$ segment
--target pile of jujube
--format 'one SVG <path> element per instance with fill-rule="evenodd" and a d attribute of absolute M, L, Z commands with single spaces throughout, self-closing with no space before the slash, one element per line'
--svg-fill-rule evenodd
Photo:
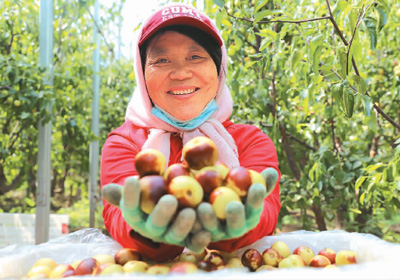
<path fill-rule="evenodd" d="M 196 208 L 201 202 L 205 201 L 211 204 L 218 219 L 225 220 L 225 206 L 231 201 L 238 201 L 244 203 L 250 186 L 255 183 L 260 183 L 266 187 L 266 181 L 259 172 L 239 166 L 231 169 L 225 164 L 218 160 L 218 151 L 216 145 L 210 138 L 203 136 L 199 136 L 192 139 L 185 144 L 182 151 L 182 162 L 172 164 L 166 168 L 166 160 L 163 154 L 159 151 L 155 149 L 144 149 L 137 154 L 135 158 L 135 166 L 138 173 L 141 190 L 140 206 L 142 211 L 148 214 L 152 212 L 159 199 L 166 194 L 171 194 L 176 197 L 179 209 L 189 207 Z"/>

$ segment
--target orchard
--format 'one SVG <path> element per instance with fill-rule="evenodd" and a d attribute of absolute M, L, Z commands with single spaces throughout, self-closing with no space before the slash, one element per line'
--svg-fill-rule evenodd
<path fill-rule="evenodd" d="M 400 243 L 400 3 L 393 0 L 312 1 L 254 0 L 203 0 L 204 10 L 221 30 L 228 54 L 227 82 L 234 101 L 233 122 L 256 125 L 271 138 L 277 149 L 280 172 L 281 209 L 276 234 L 298 230 L 322 232 L 337 229 L 358 233 L 367 233 L 389 242 Z M 36 1 L 4 1 L 0 3 L 0 144 L 0 213 L 35 213 L 38 163 L 38 122 L 52 122 L 52 148 L 51 213 L 70 214 L 70 233 L 88 226 L 89 142 L 98 138 L 101 148 L 109 132 L 123 124 L 126 108 L 135 87 L 133 59 L 118 55 L 116 26 L 122 17 L 124 0 L 107 7 L 101 6 L 102 16 L 99 23 L 101 42 L 100 136 L 94 136 L 91 127 L 93 30 L 93 0 L 66 1 L 54 0 L 54 25 L 53 86 L 46 85 L 44 71 L 39 65 L 39 6 Z M 228 171 L 214 159 L 202 166 L 197 161 L 201 156 L 196 155 L 190 171 L 187 166 L 171 165 L 160 178 L 160 171 L 150 169 L 166 165 L 161 156 L 155 155 L 156 164 L 137 166 L 142 174 L 144 198 L 148 189 L 156 189 L 160 196 L 166 193 L 179 193 L 183 183 L 175 178 L 177 173 L 190 182 L 201 200 L 179 198 L 185 207 L 195 205 L 206 198 L 210 202 L 214 188 L 197 188 L 205 180 L 214 180 L 210 185 L 220 186 Z M 329 248 L 293 248 L 283 253 L 271 247 L 269 253 L 259 250 L 224 260 L 224 268 L 229 265 L 244 267 L 253 272 L 285 266 L 330 266 L 335 261 L 354 262 L 353 251 L 348 246 L 334 251 Z M 222 267 L 200 256 L 186 256 L 192 264 L 176 270 L 216 270 Z M 114 266 L 101 266 L 93 255 L 91 274 L 128 269 L 114 261 Z M 107 234 L 101 216 L 102 207 L 99 183 L 95 226 Z M 72 263 L 57 265 L 58 276 L 76 269 Z M 231 197 L 243 202 L 244 197 L 232 179 L 229 190 L 235 190 Z M 144 212 L 150 213 L 155 204 L 149 197 L 141 206 Z M 152 264 L 141 260 L 132 269 L 149 269 Z M 39 276 L 50 277 L 50 268 L 35 269 Z M 172 263 L 165 266 L 152 268 L 160 273 L 172 270 Z M 196 5 L 196 1 L 176 1 Z"/>

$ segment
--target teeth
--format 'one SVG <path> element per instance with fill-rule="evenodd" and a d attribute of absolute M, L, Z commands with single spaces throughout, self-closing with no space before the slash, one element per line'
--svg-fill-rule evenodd
<path fill-rule="evenodd" d="M 195 89 L 188 89 L 186 90 L 170 91 L 168 92 L 175 95 L 180 95 L 189 94 L 195 91 Z"/>

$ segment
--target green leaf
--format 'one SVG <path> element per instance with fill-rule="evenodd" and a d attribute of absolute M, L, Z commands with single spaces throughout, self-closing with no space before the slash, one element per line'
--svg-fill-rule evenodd
<path fill-rule="evenodd" d="M 386 5 L 384 7 L 383 3 L 379 3 L 379 5 L 375 8 L 377 12 L 378 20 L 378 31 L 382 31 L 380 30 L 387 24 L 387 20 L 388 16 L 387 14 L 390 12 L 390 8 L 388 7 L 386 3 L 385 3 Z"/>
<path fill-rule="evenodd" d="M 400 203 L 399 199 L 395 198 L 397 197 L 392 197 L 392 198 L 391 202 L 398 208 L 400 208 Z"/>
<path fill-rule="evenodd" d="M 377 41 L 377 26 L 376 28 L 377 23 L 376 19 L 375 19 L 371 17 L 367 17 L 363 19 L 363 21 L 367 29 L 370 40 L 370 47 L 373 51 L 376 47 Z"/>
<path fill-rule="evenodd" d="M 269 0 L 264 0 L 260 2 L 256 5 L 256 6 L 254 10 L 255 13 L 263 7 L 264 7 Z"/>
<path fill-rule="evenodd" d="M 349 118 L 351 118 L 353 114 L 355 98 L 354 97 L 353 91 L 350 88 L 346 87 L 343 90 L 343 101 L 345 116 Z"/>
<path fill-rule="evenodd" d="M 293 50 L 290 57 L 290 67 L 292 70 L 293 71 L 296 67 L 301 58 L 299 50 L 297 48 Z"/>
<path fill-rule="evenodd" d="M 24 201 L 29 207 L 34 207 L 35 205 L 35 201 L 32 199 L 28 197 L 26 197 L 25 196 Z"/>
<path fill-rule="evenodd" d="M 310 57 L 312 57 L 312 56 L 316 50 L 316 49 L 322 45 L 324 37 L 326 37 L 322 34 L 319 34 L 310 41 Z"/>
<path fill-rule="evenodd" d="M 334 84 L 331 89 L 332 93 L 332 96 L 334 100 L 336 100 L 340 108 L 343 106 L 343 83 L 338 83 L 340 84 Z"/>
<path fill-rule="evenodd" d="M 337 48 L 337 54 L 339 58 L 339 62 L 340 68 L 338 71 L 338 72 L 342 79 L 345 79 L 347 74 L 346 70 L 347 64 L 347 56 L 346 47 L 344 46 L 340 46 L 342 47 Z"/>
<path fill-rule="evenodd" d="M 214 3 L 221 8 L 223 8 L 225 4 L 225 0 L 213 0 Z"/>
<path fill-rule="evenodd" d="M 322 50 L 322 46 L 318 46 L 313 55 L 313 65 L 312 63 L 313 72 L 317 75 L 319 75 L 319 71 L 318 73 L 319 67 L 319 61 L 321 56 Z"/>
<path fill-rule="evenodd" d="M 351 211 L 358 214 L 362 214 L 362 213 L 359 209 L 351 208 L 350 209 Z"/>
<path fill-rule="evenodd" d="M 370 173 L 383 166 L 383 163 L 378 163 L 376 164 L 367 166 L 364 170 L 369 173 Z"/>
<path fill-rule="evenodd" d="M 361 77 L 357 75 L 351 75 L 350 80 L 351 81 L 354 83 L 354 87 L 356 88 L 358 92 L 364 95 L 366 93 L 367 89 L 367 85 L 364 79 Z"/>
<path fill-rule="evenodd" d="M 370 97 L 366 95 L 363 95 L 361 96 L 365 110 L 365 115 L 368 117 L 372 116 L 371 115 L 371 111 L 373 107 L 372 100 L 371 102 L 371 97 Z"/>
<path fill-rule="evenodd" d="M 360 199 L 360 204 L 363 205 L 364 205 L 364 202 L 365 196 L 367 192 L 363 192 L 361 195 L 359 201 Z M 361 212 L 360 213 L 361 215 Z"/>
<path fill-rule="evenodd" d="M 357 190 L 368 177 L 366 176 L 362 176 L 358 178 L 355 184 L 355 190 Z"/>
<path fill-rule="evenodd" d="M 260 12 L 259 12 L 254 15 L 254 18 L 253 25 L 255 25 L 260 21 L 264 19 L 266 17 L 270 15 L 271 15 L 271 11 L 269 10 L 265 10 Z"/>
<path fill-rule="evenodd" d="M 21 119 L 26 119 L 30 118 L 31 114 L 26 112 L 22 112 L 21 117 Z"/>

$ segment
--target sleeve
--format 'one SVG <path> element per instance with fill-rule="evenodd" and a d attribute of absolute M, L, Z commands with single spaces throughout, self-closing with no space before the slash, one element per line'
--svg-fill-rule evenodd
<path fill-rule="evenodd" d="M 125 221 L 119 208 L 108 203 L 103 198 L 103 216 L 105 227 L 113 238 L 122 246 L 126 248 L 131 248 L 140 252 L 143 257 L 157 261 L 165 261 L 178 255 L 183 251 L 184 247 L 153 242 L 153 241 L 142 236 L 133 230 Z M 101 186 L 112 183 L 124 185 L 125 178 L 135 175 L 137 175 L 134 164 L 134 159 L 139 149 L 132 141 L 120 135 L 111 134 L 102 149 L 101 164 Z"/>
<path fill-rule="evenodd" d="M 279 168 L 277 155 L 275 147 L 271 139 L 255 126 L 249 126 L 244 129 L 238 129 L 231 133 L 238 147 L 240 165 L 247 168 L 260 172 L 269 167 L 275 168 L 278 172 L 279 176 L 278 181 L 274 190 L 270 195 L 265 198 L 263 207 L 263 211 L 261 215 L 259 224 L 255 228 L 244 235 L 238 238 L 211 243 L 209 248 L 230 252 L 246 246 L 248 246 L 265 236 L 273 234 L 277 224 L 279 213 L 281 207 L 279 183 L 281 175 Z"/>

